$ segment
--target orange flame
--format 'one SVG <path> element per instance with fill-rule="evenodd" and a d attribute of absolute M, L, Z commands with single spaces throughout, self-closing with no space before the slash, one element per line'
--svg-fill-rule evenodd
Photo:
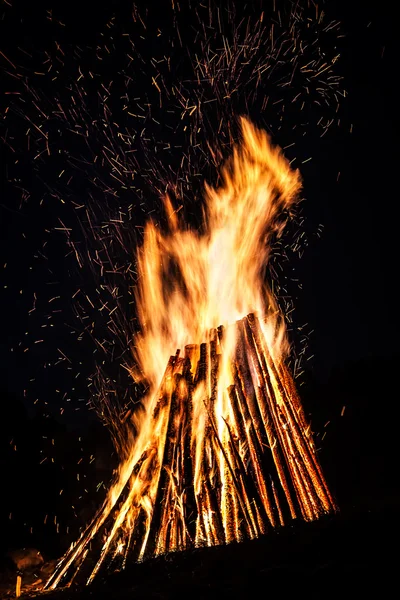
<path fill-rule="evenodd" d="M 151 382 L 154 390 L 158 387 L 172 348 L 181 348 L 190 343 L 201 343 L 205 338 L 207 331 L 222 324 L 231 324 L 251 312 L 265 313 L 266 309 L 276 311 L 275 299 L 265 286 L 264 273 L 270 249 L 269 242 L 273 234 L 279 232 L 283 226 L 276 219 L 294 203 L 301 187 L 300 172 L 292 170 L 278 147 L 273 147 L 266 133 L 255 128 L 248 119 L 241 118 L 242 141 L 222 170 L 222 187 L 214 189 L 206 185 L 204 216 L 205 232 L 201 234 L 181 226 L 168 198 L 165 202 L 169 218 L 170 232 L 164 236 L 152 221 L 146 227 L 143 246 L 138 253 L 140 278 L 137 294 L 139 314 L 144 334 L 136 341 L 137 355 L 144 372 Z M 277 351 L 284 351 L 282 334 Z M 274 323 L 269 332 L 270 337 L 274 330 Z"/>

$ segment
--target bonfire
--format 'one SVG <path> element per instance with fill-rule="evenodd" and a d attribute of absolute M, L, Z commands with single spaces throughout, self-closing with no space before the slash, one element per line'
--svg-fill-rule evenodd
<path fill-rule="evenodd" d="M 132 341 L 136 364 L 149 386 L 141 411 L 134 413 L 128 428 L 121 423 L 123 455 L 119 469 L 102 507 L 78 540 L 63 557 L 45 587 L 49 589 L 71 582 L 81 569 L 88 584 L 104 568 L 122 569 L 128 560 L 140 560 L 168 552 L 255 538 L 294 519 L 314 520 L 336 508 L 323 475 L 309 426 L 288 365 L 289 345 L 283 315 L 265 275 L 272 243 L 281 233 L 301 190 L 300 172 L 293 170 L 279 148 L 273 146 L 267 134 L 243 117 L 241 121 L 241 139 L 222 169 L 220 187 L 205 186 L 203 226 L 199 232 L 184 225 L 168 196 L 164 200 L 169 225 L 165 232 L 152 221 L 146 225 L 143 244 L 136 252 L 140 277 L 135 297 L 142 333 Z"/>

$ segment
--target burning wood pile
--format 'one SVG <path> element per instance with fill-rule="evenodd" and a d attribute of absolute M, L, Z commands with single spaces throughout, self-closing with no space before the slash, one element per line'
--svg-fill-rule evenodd
<path fill-rule="evenodd" d="M 221 173 L 223 183 L 219 189 L 206 188 L 204 231 L 200 234 L 180 224 L 169 200 L 165 199 L 170 229 L 165 235 L 152 223 L 148 224 L 138 256 L 139 281 L 136 298 L 143 333 L 135 338 L 136 359 L 149 384 L 149 394 L 144 400 L 145 411 L 135 417 L 136 436 L 124 439 L 125 448 L 119 471 L 102 507 L 74 546 L 69 550 L 46 585 L 48 589 L 72 581 L 90 555 L 90 572 L 82 569 L 89 584 L 102 567 L 123 568 L 128 559 L 139 560 L 168 552 L 203 545 L 215 545 L 257 537 L 298 517 L 309 521 L 336 509 L 320 468 L 312 436 L 287 365 L 288 347 L 284 322 L 272 291 L 265 285 L 264 276 L 272 236 L 280 233 L 285 223 L 278 218 L 293 205 L 301 188 L 299 172 L 292 170 L 278 148 L 272 146 L 267 135 L 242 118 L 242 140 Z M 169 357 L 171 348 L 185 349 Z"/>
<path fill-rule="evenodd" d="M 132 491 L 139 477 L 144 498 L 157 479 L 152 516 L 144 505 L 139 505 L 131 516 L 127 543 L 116 535 L 118 518 L 108 539 L 114 549 L 110 557 L 114 569 L 123 566 L 128 558 L 138 559 L 201 545 L 213 545 L 254 538 L 266 533 L 272 527 L 281 526 L 293 519 L 313 520 L 336 509 L 319 464 L 314 443 L 291 374 L 283 361 L 278 362 L 273 359 L 259 320 L 253 313 L 236 322 L 236 350 L 232 363 L 233 383 L 228 389 L 229 405 L 222 432 L 218 426 L 218 378 L 224 346 L 225 330 L 222 326 L 209 332 L 209 341 L 199 345 L 187 345 L 182 357 L 179 349 L 168 361 L 151 418 L 153 430 L 158 432 L 156 445 L 149 445 L 133 467 L 124 491 L 126 499 L 119 514 L 126 514 L 132 507 Z M 204 431 L 200 444 L 195 442 L 195 427 L 200 418 Z M 95 521 L 78 544 L 78 548 L 93 537 Z M 105 545 L 92 577 L 95 575 L 105 556 Z M 70 550 L 71 559 L 75 556 L 77 547 Z M 49 583 L 57 577 L 58 569 Z"/>
<path fill-rule="evenodd" d="M 258 319 L 253 313 L 237 322 L 237 345 L 232 367 L 234 382 L 228 389 L 230 408 L 224 420 L 225 431 L 218 428 L 218 375 L 224 344 L 224 327 L 210 331 L 210 341 L 197 346 L 187 346 L 183 358 L 179 350 L 170 358 L 163 380 L 154 414 L 156 420 L 160 411 L 164 412 L 165 442 L 154 512 L 145 551 L 149 556 L 201 544 L 212 545 L 255 537 L 296 517 L 312 520 L 335 508 L 317 460 L 315 447 L 290 375 L 284 363 L 276 364 L 270 353 Z M 191 445 L 193 416 L 201 411 L 204 421 L 204 438 L 194 454 Z"/>

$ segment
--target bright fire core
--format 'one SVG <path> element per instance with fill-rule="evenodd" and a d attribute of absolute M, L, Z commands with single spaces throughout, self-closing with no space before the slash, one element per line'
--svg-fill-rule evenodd
<path fill-rule="evenodd" d="M 165 234 L 151 221 L 146 227 L 143 246 L 138 250 L 139 280 L 136 297 L 142 333 L 134 342 L 135 359 L 150 386 L 142 414 L 134 416 L 133 433 L 127 440 L 118 475 L 97 515 L 61 561 L 46 587 L 71 582 L 85 562 L 92 541 L 101 539 L 97 554 L 87 573 L 88 584 L 103 566 L 123 567 L 129 556 L 136 560 L 173 550 L 251 539 L 295 518 L 311 520 L 336 509 L 320 468 L 312 436 L 286 362 L 288 347 L 284 321 L 273 294 L 264 281 L 272 238 L 281 232 L 284 225 L 283 217 L 295 203 L 301 188 L 300 172 L 292 170 L 278 147 L 272 145 L 266 133 L 242 118 L 241 125 L 242 139 L 223 168 L 220 188 L 205 187 L 204 226 L 201 234 L 182 225 L 167 196 L 165 200 L 169 229 Z"/>

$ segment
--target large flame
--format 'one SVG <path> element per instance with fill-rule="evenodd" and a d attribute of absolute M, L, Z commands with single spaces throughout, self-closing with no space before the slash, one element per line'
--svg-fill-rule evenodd
<path fill-rule="evenodd" d="M 272 292 L 264 280 L 273 236 L 279 235 L 284 225 L 284 217 L 297 199 L 301 186 L 300 172 L 292 170 L 279 148 L 273 146 L 267 134 L 241 118 L 242 136 L 222 170 L 222 184 L 217 188 L 206 186 L 201 233 L 190 229 L 180 222 L 168 197 L 164 199 L 169 225 L 165 233 L 152 221 L 145 228 L 143 245 L 138 250 L 139 280 L 136 297 L 142 333 L 134 341 L 136 361 L 149 384 L 148 396 L 144 400 L 145 411 L 135 416 L 137 436 L 126 441 L 126 456 L 103 506 L 76 544 L 63 559 L 46 587 L 55 587 L 73 563 L 79 570 L 88 550 L 88 544 L 112 514 L 113 519 L 105 534 L 102 550 L 88 581 L 92 580 L 106 557 L 126 556 L 133 547 L 136 558 L 197 544 L 212 544 L 259 535 L 269 527 L 285 523 L 285 516 L 312 519 L 335 508 L 318 464 L 312 438 L 284 360 L 288 348 L 283 320 Z M 268 473 L 269 464 L 275 474 Z"/>
<path fill-rule="evenodd" d="M 275 299 L 266 286 L 264 275 L 270 249 L 270 239 L 283 225 L 277 221 L 284 209 L 289 209 L 296 199 L 301 187 L 300 172 L 292 170 L 279 148 L 273 146 L 266 133 L 255 128 L 248 119 L 241 118 L 242 141 L 233 149 L 233 155 L 222 170 L 222 185 L 217 190 L 206 185 L 204 209 L 204 231 L 200 234 L 181 225 L 167 197 L 165 201 L 169 220 L 170 232 L 164 235 L 152 221 L 146 227 L 143 246 L 138 253 L 140 280 L 137 295 L 137 301 L 143 334 L 136 342 L 137 354 L 144 373 L 156 389 L 159 384 L 172 348 L 183 348 L 186 344 L 202 342 L 210 328 L 233 323 L 250 312 L 261 314 L 277 312 Z M 276 352 L 284 352 L 283 331 L 277 348 L 273 343 Z M 274 335 L 276 322 L 268 322 L 269 336 Z"/>

